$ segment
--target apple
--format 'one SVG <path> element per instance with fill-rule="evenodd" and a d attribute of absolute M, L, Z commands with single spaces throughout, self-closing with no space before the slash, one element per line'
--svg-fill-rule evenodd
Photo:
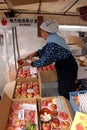
<path fill-rule="evenodd" d="M 19 99 L 21 96 L 21 94 L 17 93 L 15 93 L 14 96 L 14 98 Z"/>
<path fill-rule="evenodd" d="M 15 102 L 13 102 L 12 105 L 12 110 L 18 110 L 19 108 L 19 103 Z"/>
<path fill-rule="evenodd" d="M 47 100 L 43 100 L 45 99 L 41 100 L 41 106 L 47 106 L 48 104 Z"/>
<path fill-rule="evenodd" d="M 47 123 L 42 123 L 42 130 L 51 130 L 51 125 L 48 121 Z"/>
<path fill-rule="evenodd" d="M 9 119 L 8 122 L 8 127 L 11 127 L 12 125 L 12 119 Z"/>
<path fill-rule="evenodd" d="M 13 126 L 15 127 L 19 127 L 20 125 L 20 121 L 16 118 L 15 117 L 12 121 Z"/>
<path fill-rule="evenodd" d="M 21 97 L 22 98 L 26 98 L 26 94 L 22 94 Z"/>
<path fill-rule="evenodd" d="M 68 114 L 64 112 L 60 112 L 59 115 L 60 119 L 65 120 L 69 119 L 68 118 Z"/>
<path fill-rule="evenodd" d="M 52 116 L 58 116 L 58 111 L 56 110 L 54 111 L 52 111 Z"/>
<path fill-rule="evenodd" d="M 52 99 L 48 99 L 47 101 L 49 106 L 50 105 L 52 104 Z"/>
<path fill-rule="evenodd" d="M 19 65 L 23 65 L 24 63 L 23 59 L 19 59 L 18 62 Z"/>
<path fill-rule="evenodd" d="M 60 124 L 60 125 L 62 129 L 66 129 L 70 128 L 70 122 L 68 121 L 62 121 Z M 77 129 L 80 130 L 82 129 Z"/>
<path fill-rule="evenodd" d="M 34 82 L 33 85 L 34 86 L 38 86 L 38 82 Z"/>
<path fill-rule="evenodd" d="M 28 115 L 30 118 L 34 118 L 35 116 L 35 111 L 29 111 Z"/>
<path fill-rule="evenodd" d="M 27 89 L 31 89 L 30 88 L 32 89 L 33 88 L 32 84 L 27 84 Z"/>
<path fill-rule="evenodd" d="M 74 95 L 73 98 L 74 100 L 78 100 L 78 95 Z"/>
<path fill-rule="evenodd" d="M 14 130 L 14 127 L 12 126 L 9 127 L 8 126 L 6 130 Z"/>
<path fill-rule="evenodd" d="M 57 109 L 57 105 L 55 104 L 51 104 L 50 107 L 51 110 L 53 111 Z"/>
<path fill-rule="evenodd" d="M 24 90 L 23 89 L 20 93 L 22 94 L 20 95 L 26 95 L 28 93 Z"/>
<path fill-rule="evenodd" d="M 31 98 L 35 95 L 33 93 L 27 93 L 27 98 Z"/>
<path fill-rule="evenodd" d="M 39 87 L 38 86 L 34 86 L 33 89 L 34 91 L 38 91 L 39 89 Z"/>
<path fill-rule="evenodd" d="M 52 123 L 52 127 L 55 128 L 59 127 L 60 123 L 60 122 L 57 118 L 53 118 Z"/>

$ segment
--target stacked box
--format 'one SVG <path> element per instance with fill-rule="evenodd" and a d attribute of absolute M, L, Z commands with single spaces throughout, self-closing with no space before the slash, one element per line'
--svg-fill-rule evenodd
<path fill-rule="evenodd" d="M 35 127 L 35 130 L 38 130 L 38 117 L 37 104 L 37 100 L 33 99 L 27 100 L 28 99 L 16 100 L 11 99 L 4 93 L 3 97 L 0 103 L 0 129 L 2 130 L 6 130 L 6 128 L 10 130 L 11 129 L 23 129 L 28 128 Z"/>
<path fill-rule="evenodd" d="M 38 79 L 38 72 L 35 67 L 35 72 L 32 72 L 31 74 L 31 70 L 30 66 L 25 66 L 21 68 L 18 68 L 17 74 L 16 77 L 16 81 L 22 81 L 23 79 L 32 81 L 33 80 L 37 81 Z M 32 71 L 34 69 L 32 66 Z"/>
<path fill-rule="evenodd" d="M 73 117 L 73 114 L 71 112 L 71 108 L 69 106 L 69 102 L 67 102 L 67 101 L 64 97 L 60 96 L 56 96 L 58 97 L 48 97 L 42 98 L 38 100 L 39 112 L 39 124 L 40 128 L 39 129 L 41 130 L 45 128 L 42 128 L 46 126 L 45 125 L 49 126 L 50 128 L 50 130 L 56 129 L 55 130 L 59 129 L 62 130 L 64 129 L 65 130 L 70 130 L 71 125 Z"/>

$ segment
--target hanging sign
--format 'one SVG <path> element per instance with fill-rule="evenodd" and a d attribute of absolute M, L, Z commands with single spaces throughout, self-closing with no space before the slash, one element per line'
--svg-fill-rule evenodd
<path fill-rule="evenodd" d="M 7 19 L 3 20 L 5 19 L 2 20 L 1 18 L 1 22 L 0 22 L 2 26 L 6 25 L 7 26 L 37 26 L 37 19 L 35 18 L 11 18 Z"/>

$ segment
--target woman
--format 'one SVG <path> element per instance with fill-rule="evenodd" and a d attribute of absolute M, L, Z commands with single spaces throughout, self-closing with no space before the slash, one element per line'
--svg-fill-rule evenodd
<path fill-rule="evenodd" d="M 48 21 L 43 22 L 40 27 L 41 31 L 41 35 L 44 40 L 46 40 L 47 43 L 42 49 L 28 55 L 26 58 L 29 58 L 31 61 L 34 56 L 38 56 L 40 58 L 37 60 L 32 62 L 31 65 L 37 67 L 37 68 L 45 66 L 52 63 L 55 63 L 56 71 L 57 69 L 58 81 L 58 85 L 59 83 L 58 88 L 59 94 L 67 98 L 68 100 L 69 98 L 69 92 L 74 91 L 75 91 L 75 82 L 77 78 L 77 74 L 78 68 L 77 63 L 72 55 L 71 51 L 69 50 L 68 46 L 63 38 L 61 37 L 57 34 L 58 28 L 58 27 L 57 23 L 51 20 L 46 20 Z"/>

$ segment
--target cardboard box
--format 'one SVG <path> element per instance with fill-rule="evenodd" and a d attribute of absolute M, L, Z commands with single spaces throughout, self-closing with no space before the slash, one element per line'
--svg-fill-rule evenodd
<path fill-rule="evenodd" d="M 83 46 L 83 44 L 82 37 L 72 36 L 68 36 L 68 44 L 73 44 L 77 45 L 82 48 Z"/>
<path fill-rule="evenodd" d="M 77 79 L 83 79 L 87 78 L 87 66 L 79 66 L 78 68 L 78 72 Z"/>
<path fill-rule="evenodd" d="M 25 79 L 26 80 L 33 81 L 31 80 L 36 81 L 38 80 L 38 70 L 37 73 L 30 75 L 30 71 L 28 67 L 28 69 L 26 68 L 25 70 L 22 68 L 18 68 L 16 76 L 16 81 L 21 81 Z M 19 71 L 21 71 L 21 70 L 26 71 L 22 73 L 20 78 L 20 76 L 18 76 Z M 27 71 L 29 71 L 29 76 L 26 76 L 27 74 L 26 70 Z"/>
<path fill-rule="evenodd" d="M 40 75 L 38 73 L 38 80 L 36 80 L 32 79 L 31 81 L 28 79 L 22 79 L 21 81 L 17 81 L 11 82 L 5 85 L 5 87 L 3 91 L 4 94 L 4 92 L 11 98 L 15 98 L 14 95 L 15 89 L 17 88 L 15 88 L 17 84 L 17 82 L 25 83 L 30 82 L 35 83 L 36 81 L 39 85 L 39 96 L 36 96 L 35 98 L 40 98 L 41 96 L 42 87 Z M 22 96 L 21 98 L 23 98 Z M 31 96 L 30 98 L 32 98 Z M 27 98 L 27 97 L 26 96 L 26 98 Z M 34 97 L 33 97 L 33 98 L 34 98 Z"/>
<path fill-rule="evenodd" d="M 46 101 L 48 102 L 52 100 L 52 102 L 54 105 L 56 100 L 57 105 L 58 115 L 55 117 L 53 117 L 51 121 L 50 119 L 51 126 L 52 124 L 52 122 L 51 122 L 53 119 L 54 118 L 60 119 L 59 120 L 60 122 L 64 121 L 59 118 L 59 114 L 60 112 L 64 112 L 68 114 L 68 117 L 67 122 L 68 120 L 71 124 L 74 117 L 74 114 L 68 100 L 66 99 L 62 96 L 57 96 L 55 97 L 48 97 L 42 98 L 38 100 L 39 112 L 40 114 L 41 108 L 41 101 L 45 100 Z M 42 130 L 41 127 L 41 123 L 42 123 L 40 119 L 40 116 L 39 118 L 39 124 L 40 128 L 38 129 Z M 65 128 L 67 129 L 64 128 L 64 130 L 71 130 L 69 129 L 71 128 Z M 45 108 L 49 108 L 51 104 L 46 107 L 45 105 Z M 42 110 L 44 107 L 43 105 Z M 61 127 L 60 125 L 59 128 Z M 63 130 L 63 129 L 60 129 L 62 130 Z"/>
<path fill-rule="evenodd" d="M 21 98 L 29 98 L 27 99 L 32 98 L 40 98 L 41 96 L 41 87 L 42 89 L 41 85 L 41 81 L 38 77 L 38 81 L 36 81 L 32 80 L 32 81 L 22 79 L 24 80 L 20 81 L 17 81 L 15 85 L 15 90 L 14 91 L 13 98 L 19 99 L 18 98 L 20 99 Z M 29 84 L 29 88 L 28 86 Z"/>
<path fill-rule="evenodd" d="M 58 81 L 57 77 L 57 73 L 56 70 L 46 70 L 44 71 L 40 71 L 39 74 L 40 72 L 41 81 L 42 83 L 46 83 Z"/>
<path fill-rule="evenodd" d="M 32 99 L 28 100 L 30 99 L 26 100 L 28 99 L 18 100 L 14 100 L 9 98 L 7 94 L 4 93 L 2 99 L 0 103 L 0 130 L 6 130 L 7 122 L 8 122 L 8 118 L 11 107 L 12 102 L 26 102 L 30 104 L 35 104 L 35 106 L 36 110 L 35 108 L 36 116 L 35 114 L 36 121 L 36 127 L 37 129 L 35 130 L 38 130 L 38 119 L 37 106 L 37 101 L 34 99 Z"/>
<path fill-rule="evenodd" d="M 71 51 L 74 56 L 80 56 L 82 53 L 82 48 L 77 45 L 72 44 L 74 45 L 70 44 L 68 45 Z"/>
<path fill-rule="evenodd" d="M 13 98 L 13 96 L 15 88 L 16 81 L 12 81 L 14 82 L 7 83 L 4 88 L 2 95 L 2 97 L 5 92 L 10 98 Z"/>

